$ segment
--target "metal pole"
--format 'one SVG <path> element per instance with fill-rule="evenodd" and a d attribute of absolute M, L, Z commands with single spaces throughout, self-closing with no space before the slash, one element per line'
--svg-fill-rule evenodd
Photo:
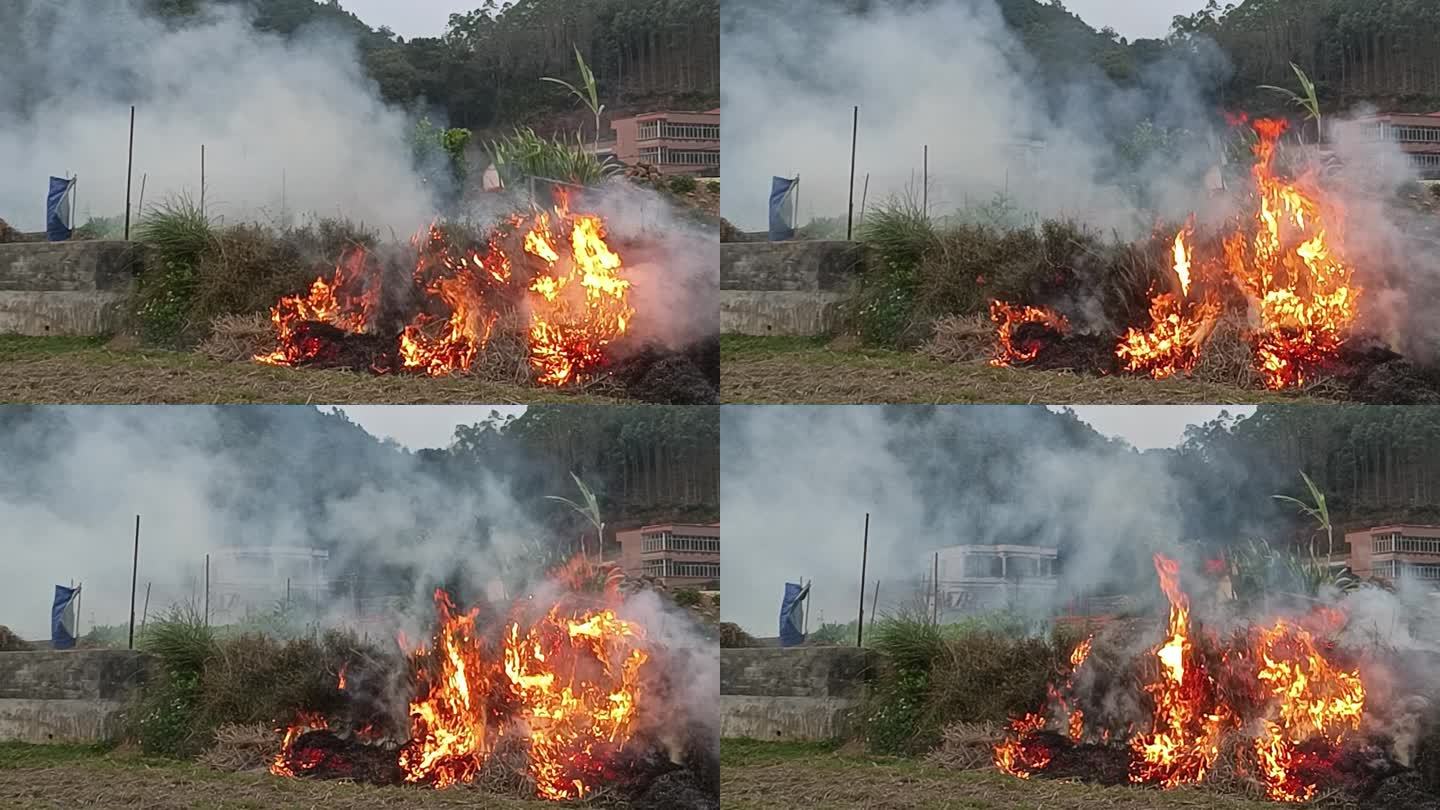
<path fill-rule="evenodd" d="M 866 201 L 868 194 L 868 182 L 870 178 L 870 173 L 867 172 L 865 176 L 862 192 L 862 200 L 859 219 L 863 227 L 864 218 L 864 214 L 866 206 Z"/>
<path fill-rule="evenodd" d="M 135 106 L 131 105 L 130 114 L 129 144 L 127 158 L 126 208 L 125 214 L 124 237 L 127 242 L 130 238 L 131 206 L 131 189 L 133 174 L 133 150 L 135 115 Z M 132 594 L 132 646 L 133 650 L 133 592 Z"/>
<path fill-rule="evenodd" d="M 200 200 L 200 212 L 203 219 L 205 212 L 206 186 L 206 174 L 205 145 L 201 144 L 201 177 Z"/>
<path fill-rule="evenodd" d="M 76 213 L 78 193 L 78 172 L 74 177 L 71 189 L 71 201 L 70 224 L 72 231 L 73 238 L 73 230 L 78 228 L 78 223 L 76 220 Z"/>
<path fill-rule="evenodd" d="M 872 607 L 870 619 L 870 627 L 873 631 L 873 624 L 875 616 L 878 611 L 878 596 L 880 588 L 880 583 L 878 580 L 875 584 L 874 596 L 872 600 Z"/>
<path fill-rule="evenodd" d="M 77 640 L 82 636 L 80 630 L 82 617 L 83 591 L 83 581 L 80 582 L 77 588 L 76 598 L 76 623 L 75 636 Z"/>
<path fill-rule="evenodd" d="M 140 628 L 142 633 L 144 628 L 148 614 L 148 603 L 150 599 L 151 587 L 152 583 L 147 581 L 147 588 L 146 595 L 142 612 L 141 624 Z"/>
<path fill-rule="evenodd" d="M 939 590 L 938 575 L 938 551 L 934 555 L 934 565 L 932 579 L 933 592 L 932 613 L 932 623 L 938 625 Z"/>
<path fill-rule="evenodd" d="M 800 222 L 799 218 L 800 214 L 798 202 L 799 198 L 800 188 L 799 184 L 801 175 L 797 172 L 795 176 L 794 191 L 792 198 L 793 211 L 792 216 L 792 224 L 794 229 L 798 230 L 800 226 Z"/>
<path fill-rule="evenodd" d="M 138 552 L 140 525 L 140 515 L 136 514 L 134 548 L 132 560 L 132 589 L 130 606 L 128 648 L 134 650 L 135 617 L 134 610 L 138 579 Z M 127 200 L 127 221 L 128 219 L 128 198 Z"/>
<path fill-rule="evenodd" d="M 859 615 L 857 625 L 857 647 L 863 646 L 864 615 L 864 596 L 866 576 L 866 567 L 868 559 L 868 530 L 870 515 L 867 511 L 865 515 L 865 523 L 862 550 L 862 569 L 859 594 L 860 598 Z"/>
<path fill-rule="evenodd" d="M 204 597 L 204 620 L 205 626 L 209 627 L 210 619 L 210 553 L 205 554 L 205 570 L 204 574 L 205 578 Z"/>
<path fill-rule="evenodd" d="M 922 203 L 925 216 L 928 220 L 928 143 L 923 148 L 924 150 L 922 168 Z"/>
<path fill-rule="evenodd" d="M 852 239 L 854 206 L 853 195 L 853 185 L 855 170 L 856 147 L 858 136 L 858 105 L 856 105 L 853 112 L 852 135 L 852 148 L 849 187 L 849 207 L 847 217 L 847 241 Z M 863 610 L 863 587 L 861 598 Z"/>
<path fill-rule="evenodd" d="M 148 178 L 148 173 L 144 173 L 142 176 L 142 183 L 138 203 L 136 209 L 136 213 L 137 221 L 143 214 L 143 201 L 145 193 L 146 185 Z"/>

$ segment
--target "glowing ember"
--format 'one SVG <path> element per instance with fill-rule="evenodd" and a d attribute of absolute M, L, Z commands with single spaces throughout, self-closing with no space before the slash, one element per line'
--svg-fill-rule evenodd
<path fill-rule="evenodd" d="M 282 298 L 271 311 L 278 348 L 254 358 L 263 363 L 290 366 L 324 363 L 339 353 L 338 342 L 350 335 L 395 335 L 393 349 L 379 351 L 369 366 L 376 373 L 399 371 L 436 377 L 469 371 L 486 352 L 503 313 L 518 311 L 529 321 L 524 330 L 531 369 L 540 384 L 559 386 L 587 378 L 606 364 L 608 347 L 629 330 L 635 313 L 628 300 L 630 285 L 622 259 L 608 244 L 603 220 L 595 214 L 571 214 L 563 197 L 552 211 L 538 211 L 528 217 L 514 216 L 492 232 L 483 250 L 456 251 L 436 225 L 411 240 L 419 256 L 410 282 L 414 311 L 401 322 L 380 324 L 381 276 L 362 248 L 347 252 L 331 276 L 317 279 L 306 294 Z"/>
<path fill-rule="evenodd" d="M 306 757 L 296 757 L 293 752 L 295 741 L 306 732 L 327 729 L 328 723 L 323 715 L 310 712 L 299 712 L 295 723 L 284 730 L 281 749 L 269 767 L 271 773 L 278 776 L 294 777 L 314 769 L 321 764 L 320 759 L 314 752 L 307 752 Z"/>
<path fill-rule="evenodd" d="M 1012 720 L 1007 738 L 994 749 L 994 761 L 997 769 L 1005 773 L 1022 778 L 1029 778 L 1031 773 L 1044 769 L 1049 763 L 1053 755 L 1044 745 L 1036 741 L 1027 739 L 1033 733 L 1044 729 L 1046 721 L 1043 715 L 1035 714 L 1027 714 L 1022 717 Z"/>
<path fill-rule="evenodd" d="M 996 354 L 990 361 L 991 365 L 1001 367 L 1032 362 L 1043 348 L 1043 341 L 1025 337 L 1018 334 L 1023 326 L 1036 325 L 1059 335 L 1066 335 L 1071 327 L 1065 317 L 1054 311 L 1043 307 L 1011 305 L 1000 301 L 992 301 L 990 308 L 990 318 L 998 326 Z"/>

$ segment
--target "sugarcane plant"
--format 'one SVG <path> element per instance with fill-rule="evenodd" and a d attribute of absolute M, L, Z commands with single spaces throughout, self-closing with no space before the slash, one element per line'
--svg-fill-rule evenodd
<path fill-rule="evenodd" d="M 587 64 L 577 46 L 573 46 L 581 81 L 578 86 L 560 78 L 550 77 L 541 77 L 541 81 L 553 83 L 563 87 L 592 113 L 595 123 L 594 146 L 597 151 L 601 132 L 601 116 L 606 106 L 599 101 L 597 83 L 593 72 Z"/>
<path fill-rule="evenodd" d="M 1323 122 L 1315 84 L 1308 76 L 1302 68 L 1293 62 L 1289 64 L 1299 80 L 1302 93 L 1298 93 L 1291 89 L 1272 85 L 1260 85 L 1259 88 L 1284 95 L 1291 103 L 1305 111 L 1307 115 L 1306 120 L 1314 120 L 1316 128 L 1316 142 L 1317 146 L 1323 139 Z"/>
<path fill-rule="evenodd" d="M 581 493 L 583 503 L 578 503 L 562 496 L 552 495 L 544 496 L 549 500 L 553 500 L 567 505 L 584 517 L 597 531 L 599 553 L 598 558 L 598 564 L 603 564 L 604 523 L 600 511 L 597 498 L 593 492 L 575 473 L 571 472 L 571 476 Z"/>

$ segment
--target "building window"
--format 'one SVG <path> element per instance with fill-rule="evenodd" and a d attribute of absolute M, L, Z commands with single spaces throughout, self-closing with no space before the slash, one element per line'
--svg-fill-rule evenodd
<path fill-rule="evenodd" d="M 696 140 L 720 140 L 720 129 L 718 124 L 673 123 L 665 122 L 661 128 L 662 136 L 666 138 Z"/>
<path fill-rule="evenodd" d="M 662 162 L 661 150 L 659 147 L 643 148 L 639 152 L 639 160 L 645 162 L 657 165 Z"/>
<path fill-rule="evenodd" d="M 664 153 L 664 165 L 687 166 L 720 166 L 720 152 L 716 150 L 688 150 L 666 149 Z"/>
<path fill-rule="evenodd" d="M 670 576 L 701 578 L 718 578 L 720 574 L 720 565 L 716 563 L 684 562 L 667 560 Z"/>
<path fill-rule="evenodd" d="M 657 139 L 661 122 L 657 121 L 641 122 L 638 126 L 638 134 L 637 136 L 639 140 L 652 140 Z"/>
<path fill-rule="evenodd" d="M 673 551 L 699 553 L 720 553 L 720 539 L 716 537 L 672 534 L 670 531 L 642 534 L 642 552 L 656 552 Z"/>

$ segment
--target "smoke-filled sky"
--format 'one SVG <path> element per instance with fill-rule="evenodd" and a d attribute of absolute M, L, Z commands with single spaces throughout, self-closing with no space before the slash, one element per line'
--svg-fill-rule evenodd
<path fill-rule="evenodd" d="M 304 406 L 168 407 L 83 407 L 43 408 L 30 419 L 11 420 L 0 457 L 0 559 L 0 622 L 26 637 L 47 638 L 52 585 L 84 582 L 82 626 L 122 623 L 127 616 L 135 514 L 142 514 L 139 589 L 153 581 L 152 613 L 198 596 L 205 554 L 241 545 L 305 547 L 332 544 L 331 570 L 352 564 L 414 566 L 425 583 L 413 600 L 425 616 L 433 583 L 466 571 L 491 579 L 505 559 L 516 559 L 536 539 L 526 509 L 511 498 L 504 484 L 480 468 L 466 481 L 443 480 L 420 469 L 411 453 L 356 438 L 343 423 L 301 413 Z M 346 409 L 363 430 L 413 448 L 444 445 L 457 424 L 484 420 L 492 407 L 438 408 L 397 406 Z M 273 581 L 275 599 L 285 590 L 286 572 Z"/>
<path fill-rule="evenodd" d="M 813 581 L 810 627 L 825 621 L 845 622 L 854 618 L 864 514 L 871 512 L 868 581 L 890 585 L 918 576 L 930 551 L 947 545 L 997 543 L 1072 544 L 1066 563 L 1064 586 L 1083 589 L 1115 577 L 1117 560 L 1144 544 L 1177 542 L 1186 488 L 1157 461 L 1132 452 L 1080 444 L 1039 406 L 957 406 L 933 410 L 871 407 L 825 408 L 786 406 L 727 408 L 722 423 L 723 615 L 755 635 L 774 636 L 783 584 L 802 576 Z M 1075 408 L 1080 420 L 1093 422 L 1102 434 L 1128 436 L 1160 446 L 1177 442 L 1188 424 L 1213 418 L 1222 408 L 1155 407 Z M 904 608 L 899 594 L 882 591 L 881 608 Z M 998 440 L 1003 447 L 976 450 Z"/>
<path fill-rule="evenodd" d="M 855 185 L 855 207 L 909 194 L 919 203 L 924 147 L 929 146 L 930 209 L 937 216 L 982 205 L 1005 193 L 1020 210 L 1056 217 L 1078 217 L 1099 227 L 1132 227 L 1136 212 L 1116 179 L 1117 154 L 1105 131 L 1148 119 L 1163 127 L 1183 126 L 1197 135 L 1206 132 L 1215 113 L 1198 89 L 1228 70 L 1223 58 L 1209 52 L 1195 54 L 1184 62 L 1158 64 L 1129 89 L 1115 88 L 1097 69 L 1082 67 L 1050 80 L 1036 75 L 1033 60 L 1006 25 L 993 0 L 956 0 L 882 8 L 862 17 L 813 0 L 777 6 L 740 0 L 726 6 L 722 30 L 722 137 L 725 143 L 723 215 L 744 230 L 764 229 L 771 175 L 800 176 L 799 220 L 846 215 L 853 104 L 860 106 Z M 1183 161 L 1138 166 L 1153 207 L 1167 213 L 1193 210 L 1201 198 L 1199 178 L 1216 157 L 1197 149 Z"/>
<path fill-rule="evenodd" d="M 76 219 L 124 215 L 129 106 L 136 105 L 132 204 L 138 206 L 142 182 L 147 207 L 179 194 L 200 197 L 201 145 L 206 147 L 206 211 L 232 221 L 340 215 L 407 234 L 434 216 L 430 195 L 412 168 L 408 117 L 384 104 L 358 61 L 354 42 L 330 30 L 310 30 L 287 40 L 253 30 L 243 4 L 214 4 L 204 22 L 173 29 L 139 12 L 137 3 L 120 0 L 100 4 L 70 1 L 32 4 L 7 12 L 20 20 L 9 36 L 18 45 L 0 50 L 0 216 L 21 230 L 43 230 L 47 176 L 78 175 Z"/>

